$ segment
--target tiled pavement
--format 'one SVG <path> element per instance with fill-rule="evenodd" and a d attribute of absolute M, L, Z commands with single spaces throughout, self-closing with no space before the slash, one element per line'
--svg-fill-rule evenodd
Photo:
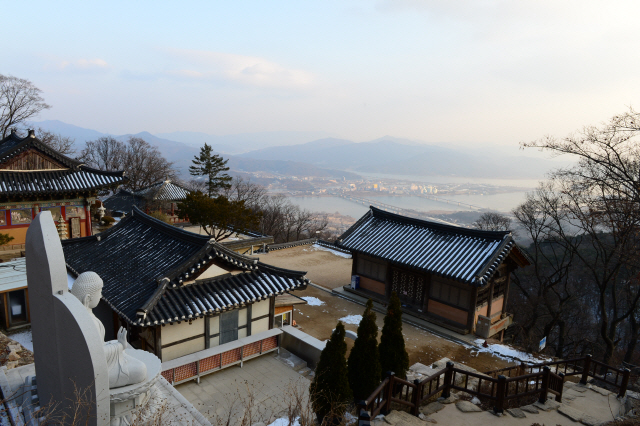
<path fill-rule="evenodd" d="M 251 411 L 252 420 L 249 424 L 261 421 L 266 422 L 281 417 L 286 416 L 288 408 L 295 404 L 296 399 L 302 398 L 304 405 L 308 400 L 308 389 L 310 381 L 288 366 L 278 360 L 272 355 L 266 355 L 245 362 L 243 367 L 235 366 L 202 377 L 199 385 L 194 381 L 178 385 L 175 388 L 197 409 L 215 425 L 230 415 L 236 419 L 248 412 L 247 407 L 253 407 Z"/>

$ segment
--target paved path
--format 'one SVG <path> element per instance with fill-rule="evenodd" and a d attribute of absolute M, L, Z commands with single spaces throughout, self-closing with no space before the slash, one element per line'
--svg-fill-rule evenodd
<path fill-rule="evenodd" d="M 240 418 L 250 412 L 252 418 L 249 425 L 263 420 L 268 425 L 271 420 L 285 416 L 290 403 L 300 396 L 307 405 L 310 381 L 271 355 L 267 355 L 247 361 L 242 368 L 234 366 L 203 377 L 200 383 L 192 382 L 177 385 L 176 389 L 192 404 L 214 424 L 231 416 L 234 420 L 229 424 L 241 424 Z M 249 412 L 248 407 L 253 407 Z"/>

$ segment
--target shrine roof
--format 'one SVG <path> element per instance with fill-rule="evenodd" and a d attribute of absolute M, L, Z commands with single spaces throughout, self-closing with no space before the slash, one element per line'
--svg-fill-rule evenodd
<path fill-rule="evenodd" d="M 285 270 L 261 263 L 258 259 L 238 254 L 204 236 L 182 230 L 146 215 L 135 206 L 132 213 L 103 233 L 92 236 L 62 241 L 68 269 L 76 275 L 88 271 L 96 272 L 104 281 L 103 300 L 131 324 L 146 326 L 190 319 L 230 309 L 299 288 L 304 288 L 308 282 L 304 272 Z M 225 265 L 235 273 L 199 280 L 198 276 L 213 264 L 214 260 Z"/>
<path fill-rule="evenodd" d="M 484 286 L 502 263 L 511 253 L 519 266 L 529 265 L 527 258 L 521 253 L 514 240 L 510 231 L 485 231 L 442 224 L 403 216 L 383 211 L 372 206 L 369 211 L 337 239 L 336 245 L 342 248 L 380 258 L 410 268 L 431 273 L 476 286 Z"/>

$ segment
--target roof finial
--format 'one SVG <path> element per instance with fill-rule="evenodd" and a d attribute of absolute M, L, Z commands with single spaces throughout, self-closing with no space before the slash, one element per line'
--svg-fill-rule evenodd
<path fill-rule="evenodd" d="M 33 138 L 35 138 L 35 131 L 32 129 L 31 128 L 28 132 L 28 137 Z"/>

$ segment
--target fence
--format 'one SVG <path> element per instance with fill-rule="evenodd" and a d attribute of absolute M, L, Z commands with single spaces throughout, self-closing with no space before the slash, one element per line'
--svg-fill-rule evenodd
<path fill-rule="evenodd" d="M 565 376 L 581 375 L 581 383 L 586 384 L 589 376 L 619 388 L 618 396 L 625 396 L 631 370 L 615 368 L 594 360 L 590 355 L 583 358 L 531 365 L 524 364 L 484 373 L 475 373 L 457 368 L 449 361 L 444 369 L 422 380 L 416 380 L 412 383 L 397 377 L 391 371 L 387 376 L 368 398 L 358 404 L 359 420 L 367 421 L 381 413 L 385 414 L 390 411 L 392 403 L 407 407 L 413 415 L 419 415 L 419 406 L 438 395 L 448 398 L 452 389 L 462 391 L 474 396 L 490 401 L 494 404 L 494 412 L 502 413 L 510 400 L 539 394 L 538 400 L 544 404 L 549 394 L 555 395 L 556 401 L 561 402 Z M 595 374 L 600 367 L 601 375 Z"/>
<path fill-rule="evenodd" d="M 272 329 L 255 335 L 239 339 L 213 348 L 207 349 L 162 363 L 162 376 L 173 385 L 179 384 L 191 380 L 195 380 L 199 383 L 201 377 L 233 365 L 240 364 L 247 360 L 279 349 L 279 338 L 282 331 L 278 329 Z"/>

